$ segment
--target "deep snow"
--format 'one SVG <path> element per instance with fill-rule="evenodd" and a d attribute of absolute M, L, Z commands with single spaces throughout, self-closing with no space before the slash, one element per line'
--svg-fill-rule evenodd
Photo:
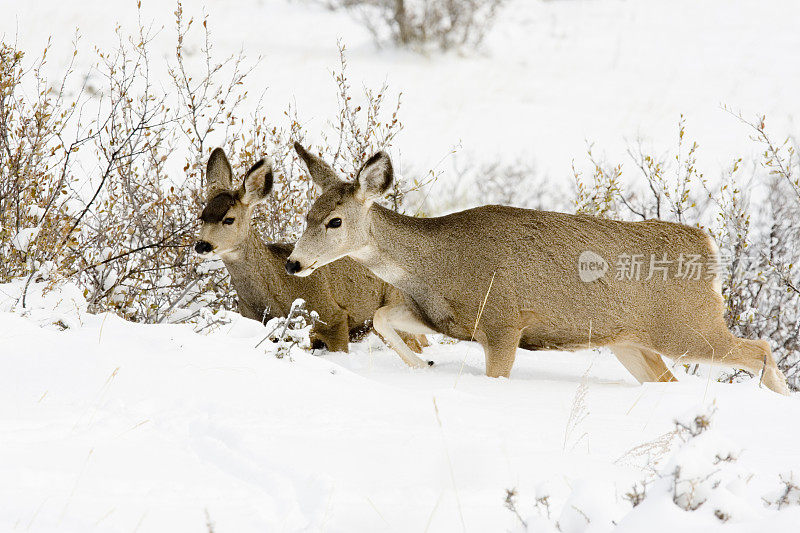
<path fill-rule="evenodd" d="M 266 332 L 262 325 L 230 313 L 231 323 L 203 336 L 186 325 L 143 325 L 126 322 L 113 315 L 88 315 L 78 290 L 69 287 L 40 298 L 41 285 L 31 285 L 25 311 L 18 302 L 22 284 L 0 285 L 0 336 L 3 369 L 0 380 L 0 531 L 205 531 L 208 516 L 218 531 L 501 531 L 519 528 L 518 520 L 504 507 L 505 489 L 518 489 L 518 508 L 534 531 L 550 531 L 557 520 L 564 531 L 610 531 L 616 521 L 622 531 L 639 531 L 642 523 L 658 522 L 649 531 L 701 530 L 740 531 L 795 531 L 800 519 L 800 500 L 778 511 L 762 502 L 780 492 L 780 476 L 800 475 L 799 403 L 748 383 L 728 385 L 679 374 L 681 383 L 638 385 L 608 352 L 520 352 L 511 380 L 484 377 L 482 352 L 475 343 L 434 343 L 424 353 L 437 364 L 426 370 L 410 370 L 372 335 L 345 354 L 314 355 L 295 347 L 290 358 L 276 359 L 272 342 L 253 348 Z M 668 478 L 656 482 L 644 503 L 633 511 L 623 497 L 637 482 L 649 479 L 657 460 L 667 475 L 676 461 L 690 477 L 711 472 L 725 481 L 696 512 L 682 511 L 673 504 Z M 712 429 L 685 445 L 675 437 L 668 446 L 634 449 L 672 431 L 674 418 L 688 419 L 713 407 Z M 534 510 L 534 499 L 549 494 L 553 520 Z M 718 466 L 712 459 L 733 450 L 738 460 Z M 725 524 L 712 514 L 720 506 L 733 517 Z"/>

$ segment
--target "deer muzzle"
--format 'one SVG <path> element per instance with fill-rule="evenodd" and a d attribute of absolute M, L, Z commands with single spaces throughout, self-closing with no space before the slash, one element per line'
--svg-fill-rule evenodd
<path fill-rule="evenodd" d="M 291 259 L 287 261 L 285 267 L 287 273 L 291 275 L 295 275 L 302 270 L 301 265 L 299 261 L 292 261 Z"/>
<path fill-rule="evenodd" d="M 213 250 L 213 246 L 209 242 L 205 241 L 199 241 L 194 245 L 194 250 L 199 254 L 204 255 L 209 253 Z"/>

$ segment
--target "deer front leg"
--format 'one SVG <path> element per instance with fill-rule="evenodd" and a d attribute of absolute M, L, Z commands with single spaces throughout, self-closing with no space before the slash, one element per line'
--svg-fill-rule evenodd
<path fill-rule="evenodd" d="M 248 304 L 243 300 L 239 297 L 238 302 L 237 301 L 239 314 L 247 318 L 255 320 L 262 321 L 262 317 L 255 311 L 255 309 Z"/>
<path fill-rule="evenodd" d="M 425 335 L 415 335 L 409 334 L 402 332 L 398 332 L 399 335 L 403 341 L 413 352 L 417 354 L 422 354 L 423 348 L 429 346 L 429 344 Z"/>
<path fill-rule="evenodd" d="M 484 349 L 486 362 L 486 375 L 490 377 L 509 377 L 515 358 L 517 348 L 518 348 L 521 336 L 521 330 L 515 329 L 495 329 L 487 333 L 485 331 L 480 335 L 476 335 Z"/>
<path fill-rule="evenodd" d="M 313 347 L 316 340 L 324 343 L 329 351 L 349 353 L 349 330 L 346 312 L 342 311 L 332 317 L 328 317 L 327 324 L 316 324 L 310 333 L 310 338 Z"/>
<path fill-rule="evenodd" d="M 409 347 L 398 334 L 398 330 L 405 333 L 418 334 L 436 333 L 427 326 L 403 303 L 390 306 L 384 306 L 375 311 L 373 319 L 373 326 L 375 330 L 384 340 L 401 358 L 409 367 L 420 368 L 433 364 L 418 357 Z"/>

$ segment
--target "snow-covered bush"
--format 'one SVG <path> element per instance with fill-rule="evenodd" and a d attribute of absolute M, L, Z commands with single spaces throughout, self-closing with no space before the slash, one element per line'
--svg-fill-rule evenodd
<path fill-rule="evenodd" d="M 27 64 L 24 53 L 11 44 L 0 42 L 0 257 L 0 283 L 25 274 L 32 268 L 39 268 L 46 251 L 63 245 L 68 236 L 65 223 L 70 217 L 70 206 L 65 200 L 64 190 L 68 185 L 71 158 L 82 142 L 67 144 L 64 138 L 71 118 L 77 111 L 74 102 L 66 102 L 62 96 L 53 92 L 41 73 L 46 61 L 49 45 L 32 64 Z M 26 92 L 22 81 L 35 78 L 34 93 Z M 72 73 L 68 68 L 65 79 Z"/>
<path fill-rule="evenodd" d="M 422 49 L 432 44 L 438 46 L 441 50 L 469 46 L 473 47 L 479 45 L 492 25 L 495 16 L 504 0 L 334 0 L 328 3 L 333 7 L 344 7 L 354 12 L 359 19 L 370 31 L 379 45 L 388 39 L 400 46 Z"/>
<path fill-rule="evenodd" d="M 275 356 L 280 359 L 290 357 L 292 348 L 298 345 L 306 349 L 313 348 L 309 335 L 311 330 L 320 319 L 316 312 L 307 309 L 305 301 L 297 298 L 293 303 L 287 317 L 275 317 L 266 324 L 267 334 L 259 344 L 269 341 L 275 344 Z"/>
<path fill-rule="evenodd" d="M 180 3 L 175 12 L 176 46 L 174 56 L 166 59 L 171 85 L 150 79 L 158 59 L 150 50 L 153 32 L 142 22 L 133 36 L 119 30 L 116 48 L 98 50 L 96 64 L 78 95 L 70 94 L 72 68 L 54 85 L 42 72 L 47 50 L 30 66 L 15 45 L 0 43 L 0 254 L 0 283 L 25 276 L 27 285 L 41 281 L 53 284 L 67 280 L 81 287 L 91 312 L 112 311 L 132 321 L 154 322 L 198 320 L 201 308 L 235 309 L 235 297 L 223 265 L 204 262 L 192 252 L 204 196 L 203 180 L 206 161 L 221 131 L 236 175 L 240 175 L 264 155 L 272 157 L 275 176 L 272 195 L 254 214 L 255 227 L 266 240 L 289 241 L 298 236 L 311 200 L 313 184 L 292 148 L 293 141 L 304 141 L 304 133 L 293 107 L 275 121 L 256 110 L 253 116 L 240 116 L 248 74 L 254 67 L 241 55 L 218 59 L 212 51 L 208 20 L 185 20 Z M 344 175 L 352 175 L 374 151 L 387 148 L 402 127 L 397 115 L 399 104 L 386 110 L 387 87 L 366 91 L 362 99 L 353 94 L 346 73 L 345 49 L 341 46 L 341 67 L 334 75 L 340 110 L 332 122 L 333 138 L 324 138 L 316 149 Z M 199 54 L 184 52 L 191 41 L 199 41 Z M 39 88 L 32 99 L 24 89 L 31 86 Z M 25 308 L 27 291 L 23 291 L 18 306 Z M 396 202 L 403 192 L 395 191 Z"/>
<path fill-rule="evenodd" d="M 641 444 L 624 455 L 624 464 L 640 468 L 648 474 L 625 492 L 614 483 L 556 477 L 538 484 L 534 494 L 524 494 L 514 489 L 507 490 L 504 505 L 513 515 L 519 531 L 587 533 L 602 531 L 621 531 L 626 532 L 679 530 L 681 525 L 696 523 L 698 516 L 711 528 L 729 523 L 738 525 L 744 530 L 766 523 L 784 524 L 792 522 L 792 515 L 780 513 L 800 504 L 800 491 L 792 471 L 776 479 L 772 475 L 762 476 L 743 460 L 747 452 L 734 444 L 714 426 L 716 407 L 712 405 L 676 420 L 674 429 L 653 441 Z M 659 449 L 657 454 L 640 455 L 641 451 Z M 643 459 L 642 464 L 634 465 L 635 459 Z"/>

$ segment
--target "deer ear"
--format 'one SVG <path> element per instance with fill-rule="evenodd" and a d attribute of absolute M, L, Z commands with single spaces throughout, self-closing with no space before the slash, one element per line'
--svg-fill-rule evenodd
<path fill-rule="evenodd" d="M 207 200 L 211 200 L 221 192 L 230 191 L 232 188 L 232 170 L 227 158 L 222 148 L 217 148 L 212 151 L 207 164 L 205 187 Z"/>
<path fill-rule="evenodd" d="M 389 157 L 385 152 L 381 151 L 373 155 L 367 160 L 359 171 L 356 179 L 358 187 L 357 193 L 362 200 L 371 200 L 381 196 L 387 192 L 393 181 L 393 169 L 391 161 Z"/>
<path fill-rule="evenodd" d="M 266 199 L 272 188 L 273 182 L 273 174 L 271 162 L 267 158 L 263 158 L 250 168 L 245 176 L 243 185 L 244 193 L 242 198 L 242 202 L 247 205 L 254 205 Z"/>
<path fill-rule="evenodd" d="M 342 183 L 342 180 L 338 177 L 333 169 L 324 161 L 320 158 L 311 154 L 299 143 L 295 142 L 293 147 L 306 166 L 314 182 L 324 190 L 326 190 Z"/>

